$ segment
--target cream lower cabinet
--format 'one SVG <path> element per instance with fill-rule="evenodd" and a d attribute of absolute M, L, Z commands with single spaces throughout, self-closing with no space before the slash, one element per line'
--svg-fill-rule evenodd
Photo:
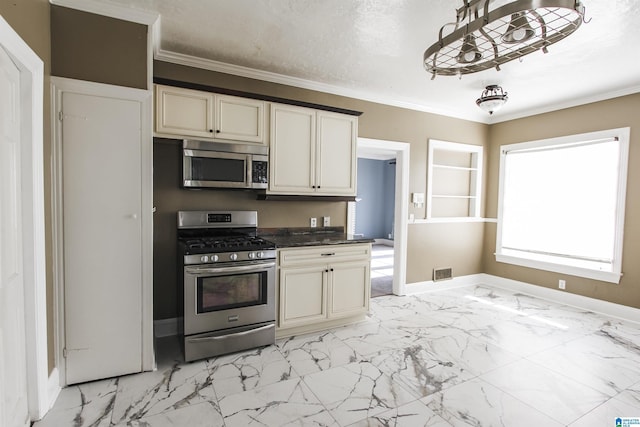
<path fill-rule="evenodd" d="M 279 253 L 278 335 L 283 336 L 328 328 L 362 319 L 368 313 L 370 296 L 370 264 L 371 244 L 348 244 L 337 246 L 321 246 L 309 248 L 282 249 Z"/>

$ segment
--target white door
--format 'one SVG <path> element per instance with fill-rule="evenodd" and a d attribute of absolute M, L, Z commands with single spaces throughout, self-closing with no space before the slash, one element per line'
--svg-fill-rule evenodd
<path fill-rule="evenodd" d="M 25 426 L 29 424 L 26 382 L 24 297 L 22 230 L 20 150 L 20 73 L 4 49 L 0 48 L 0 242 L 0 425 L 8 427 Z"/>
<path fill-rule="evenodd" d="M 65 92 L 62 96 L 62 156 L 64 255 L 64 279 L 66 382 L 70 384 L 142 371 L 142 288 L 141 169 L 141 122 L 140 103 L 128 100 Z"/>

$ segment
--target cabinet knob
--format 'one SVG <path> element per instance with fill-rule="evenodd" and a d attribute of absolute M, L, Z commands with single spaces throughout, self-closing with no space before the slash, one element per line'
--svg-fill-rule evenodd
<path fill-rule="evenodd" d="M 216 130 L 216 133 L 220 133 L 221 132 L 218 128 L 218 130 Z"/>
<path fill-rule="evenodd" d="M 209 132 L 212 133 L 213 133 L 213 129 L 209 129 Z"/>

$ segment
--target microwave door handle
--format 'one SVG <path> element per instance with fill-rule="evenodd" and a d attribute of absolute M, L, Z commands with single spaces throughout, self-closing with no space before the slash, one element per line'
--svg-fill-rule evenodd
<path fill-rule="evenodd" d="M 252 183 L 252 171 L 253 167 L 252 163 L 252 159 L 251 155 L 247 155 L 246 158 L 245 162 L 246 176 L 246 181 L 245 183 L 247 187 L 251 187 Z"/>
<path fill-rule="evenodd" d="M 266 268 L 270 268 L 275 267 L 275 262 L 270 262 L 268 263 L 263 263 L 245 266 L 236 266 L 216 268 L 206 267 L 187 267 L 185 271 L 186 273 L 199 274 L 206 274 L 231 273 L 236 272 L 259 271 L 263 270 Z"/>
<path fill-rule="evenodd" d="M 241 332 L 218 336 L 213 336 L 197 338 L 188 338 L 187 340 L 192 343 L 221 340 L 227 339 L 229 338 L 242 336 L 257 332 L 275 327 L 274 323 L 269 325 L 261 326 L 261 327 Z"/>

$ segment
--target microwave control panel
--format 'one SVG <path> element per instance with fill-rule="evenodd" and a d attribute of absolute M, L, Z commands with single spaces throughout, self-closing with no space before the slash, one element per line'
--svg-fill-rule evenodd
<path fill-rule="evenodd" d="M 252 163 L 252 183 L 262 183 L 266 184 L 268 181 L 268 162 L 264 161 L 255 161 L 255 159 Z"/>

